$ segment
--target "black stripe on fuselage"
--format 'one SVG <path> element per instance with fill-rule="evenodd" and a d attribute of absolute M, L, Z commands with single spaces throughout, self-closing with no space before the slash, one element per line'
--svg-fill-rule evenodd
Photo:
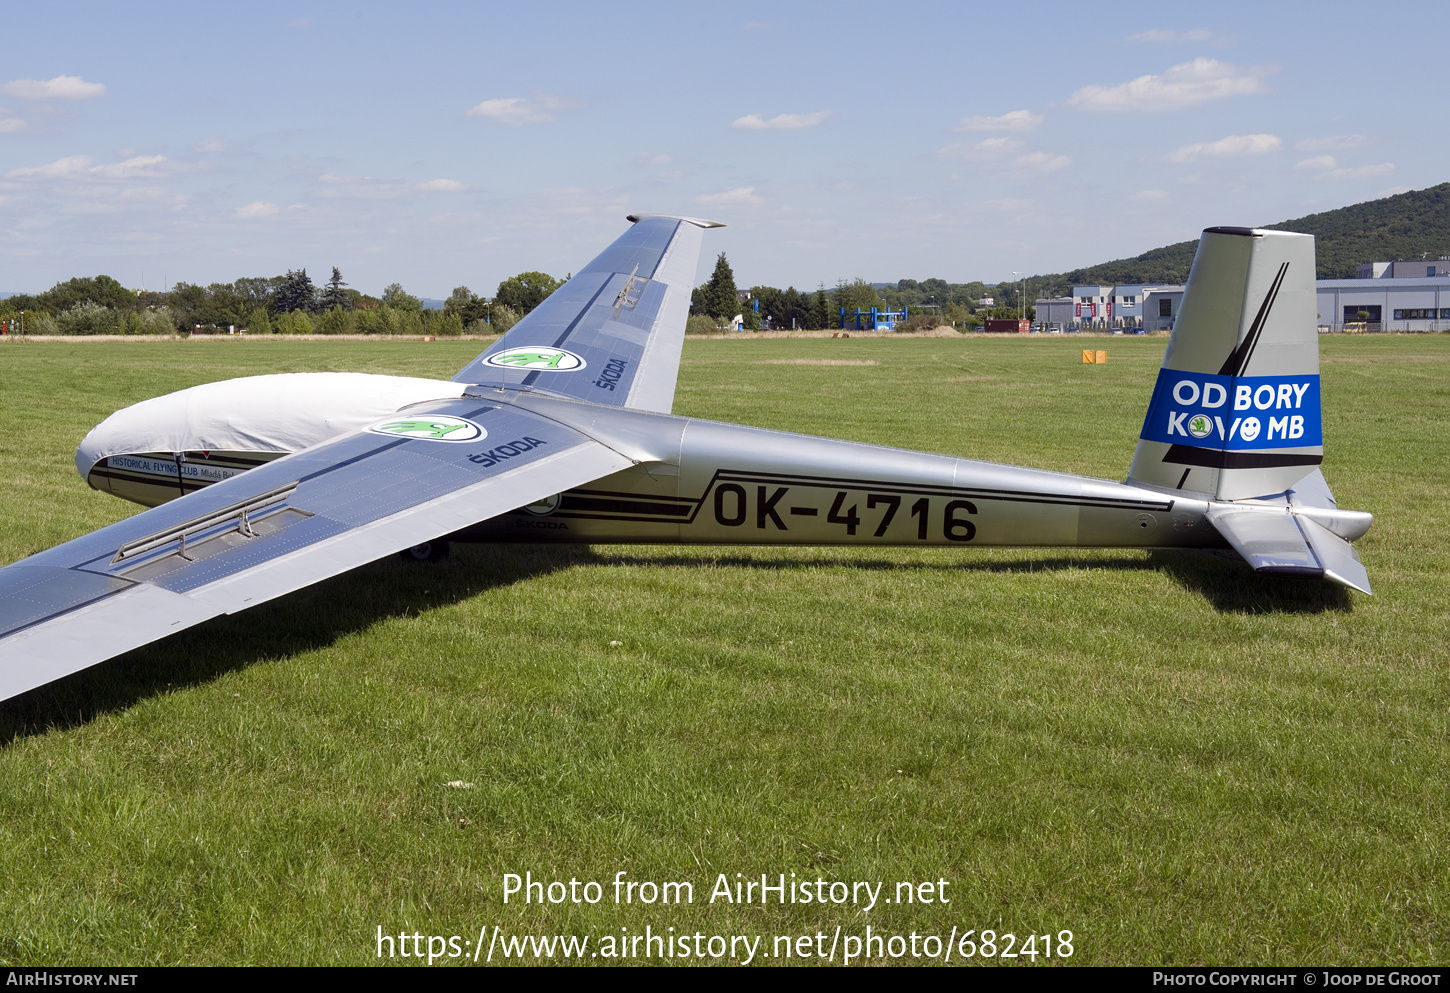
<path fill-rule="evenodd" d="M 864 492 L 952 498 L 971 497 L 976 499 L 1138 511 L 1171 512 L 1175 501 L 1077 497 L 975 487 L 956 487 L 931 484 L 907 484 L 882 481 L 723 469 L 717 470 L 699 498 L 673 497 L 651 497 L 638 494 L 609 491 L 577 490 L 564 492 L 559 508 L 550 517 L 588 520 L 691 524 L 720 483 L 746 483 L 854 490 Z M 794 516 L 816 516 L 806 508 L 791 508 Z M 515 514 L 527 512 L 520 508 Z"/>
<path fill-rule="evenodd" d="M 202 480 L 184 479 L 179 482 L 174 475 L 169 477 L 160 475 L 130 473 L 125 471 L 95 468 L 91 471 L 87 478 L 104 478 L 128 483 L 159 487 L 171 490 L 184 489 L 188 492 L 193 492 L 211 485 L 222 480 Z"/>
<path fill-rule="evenodd" d="M 1174 500 L 1151 500 L 1086 497 L 982 487 L 900 483 L 888 481 L 723 469 L 718 470 L 700 500 L 701 504 L 717 483 L 724 482 L 746 482 L 809 486 L 876 492 L 951 497 L 973 497 L 1003 501 L 1093 507 L 1110 509 L 1171 511 Z"/>

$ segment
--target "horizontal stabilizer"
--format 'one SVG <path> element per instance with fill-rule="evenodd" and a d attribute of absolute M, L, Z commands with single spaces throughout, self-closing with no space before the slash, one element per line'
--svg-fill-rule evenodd
<path fill-rule="evenodd" d="M 1345 540 L 1307 516 L 1286 511 L 1245 507 L 1213 506 L 1206 515 L 1219 532 L 1256 571 L 1274 574 L 1320 577 L 1366 593 L 1371 593 L 1368 575 L 1353 547 Z"/>

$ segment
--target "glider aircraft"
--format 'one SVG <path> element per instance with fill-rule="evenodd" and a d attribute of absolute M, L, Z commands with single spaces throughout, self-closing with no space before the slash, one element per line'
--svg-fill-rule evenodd
<path fill-rule="evenodd" d="M 715 222 L 663 215 L 636 215 L 625 234 L 450 380 L 339 373 L 267 375 L 198 386 L 119 410 L 91 431 L 76 452 L 77 469 L 90 485 L 152 509 L 0 569 L 0 699 L 8 698 L 222 614 L 235 613 L 393 553 L 436 554 L 446 540 L 894 545 L 1232 548 L 1259 572 L 1318 577 L 1369 593 L 1368 576 L 1350 543 L 1368 530 L 1372 515 L 1338 509 L 1319 469 L 1323 452 L 1312 236 L 1225 226 L 1204 231 L 1125 483 L 674 416 L 672 406 L 689 300 L 704 231 Z"/>

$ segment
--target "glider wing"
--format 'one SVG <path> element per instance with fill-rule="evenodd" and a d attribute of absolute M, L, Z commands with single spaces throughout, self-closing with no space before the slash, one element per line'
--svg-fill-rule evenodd
<path fill-rule="evenodd" d="M 709 221 L 660 215 L 635 215 L 633 226 L 452 379 L 457 382 L 525 388 L 595 403 L 667 413 L 671 410 L 693 281 L 704 229 L 722 225 Z"/>
<path fill-rule="evenodd" d="M 7 698 L 221 614 L 236 612 L 629 466 L 636 461 L 558 421 L 504 404 L 468 396 L 416 405 L 372 425 L 267 464 L 0 569 L 0 699 Z"/>

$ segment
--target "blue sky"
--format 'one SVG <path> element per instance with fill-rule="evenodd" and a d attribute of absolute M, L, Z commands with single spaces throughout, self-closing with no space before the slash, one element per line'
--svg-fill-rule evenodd
<path fill-rule="evenodd" d="M 709 216 L 730 226 L 708 235 L 700 278 L 725 250 L 741 284 L 813 287 L 851 278 L 981 280 L 1065 270 L 1190 238 L 1210 224 L 1263 224 L 1447 181 L 1444 81 L 1433 40 L 1416 38 L 1420 18 L 1338 3 L 1122 3 L 1087 9 L 1059 4 L 683 3 L 517 4 L 10 5 L 0 77 L 0 290 L 36 292 L 70 276 L 106 273 L 133 287 L 224 281 L 306 267 L 316 280 L 336 264 L 351 287 L 374 294 L 395 280 L 417 295 L 440 297 L 461 283 L 489 296 L 503 277 L 534 268 L 559 276 L 581 267 L 639 211 Z"/>

